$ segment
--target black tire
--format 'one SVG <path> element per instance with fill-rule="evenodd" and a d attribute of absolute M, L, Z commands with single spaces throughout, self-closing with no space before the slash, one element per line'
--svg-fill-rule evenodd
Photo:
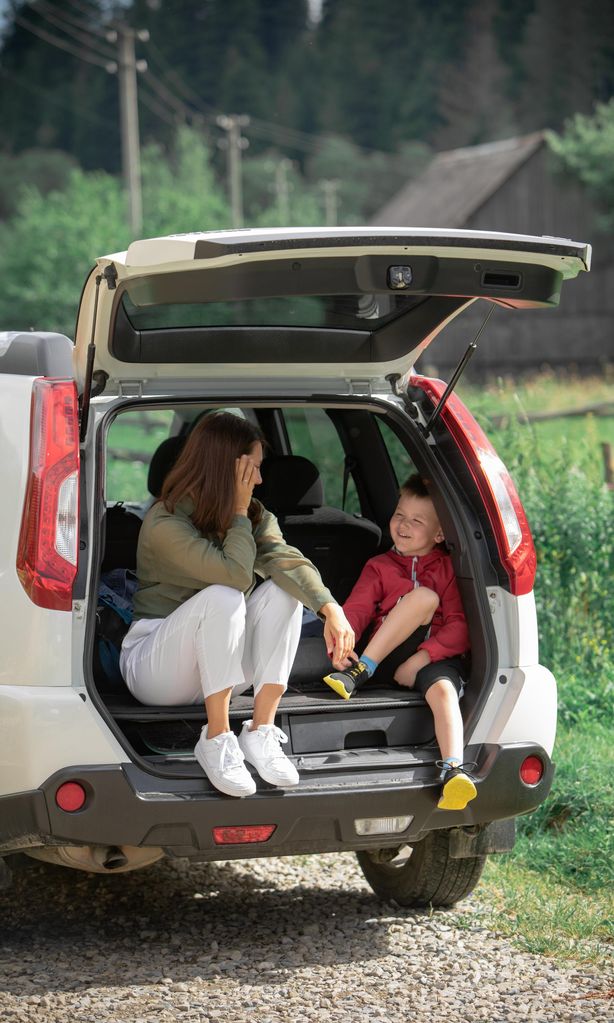
<path fill-rule="evenodd" d="M 376 895 L 385 900 L 392 900 L 404 907 L 451 906 L 471 893 L 479 880 L 486 861 L 486 855 L 463 858 L 452 858 L 449 853 L 450 835 L 447 830 L 431 831 L 423 840 L 413 844 L 411 856 L 399 865 L 385 861 L 387 850 L 357 852 L 358 861 L 366 879 Z"/>

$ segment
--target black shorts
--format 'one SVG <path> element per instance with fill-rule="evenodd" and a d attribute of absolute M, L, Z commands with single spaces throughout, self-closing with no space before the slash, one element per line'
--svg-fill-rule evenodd
<path fill-rule="evenodd" d="M 445 678 L 450 680 L 454 686 L 460 698 L 464 690 L 467 670 L 465 660 L 461 657 L 454 657 L 428 664 L 417 673 L 415 685 L 413 691 L 417 691 L 424 695 L 435 682 Z M 384 685 L 397 684 L 394 679 L 394 675 L 398 667 L 417 651 L 419 644 L 423 642 L 428 633 L 428 626 L 419 628 L 406 640 L 381 661 L 370 682 L 377 683 Z"/>
<path fill-rule="evenodd" d="M 455 657 L 430 663 L 417 672 L 414 689 L 425 695 L 429 688 L 438 681 L 444 679 L 451 681 L 460 699 L 464 693 L 466 668 L 463 658 L 459 657 Z"/>

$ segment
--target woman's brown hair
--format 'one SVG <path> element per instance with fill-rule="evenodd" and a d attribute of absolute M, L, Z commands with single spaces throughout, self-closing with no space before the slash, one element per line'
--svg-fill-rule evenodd
<path fill-rule="evenodd" d="M 236 459 L 250 452 L 255 443 L 264 441 L 259 429 L 246 420 L 232 413 L 218 412 L 205 415 L 191 431 L 176 463 L 164 480 L 160 498 L 169 512 L 173 513 L 177 504 L 183 497 L 189 496 L 195 502 L 191 518 L 197 528 L 205 535 L 224 536 L 230 527 L 235 513 L 235 483 Z M 248 513 L 253 524 L 260 519 L 259 505 L 252 499 Z"/>

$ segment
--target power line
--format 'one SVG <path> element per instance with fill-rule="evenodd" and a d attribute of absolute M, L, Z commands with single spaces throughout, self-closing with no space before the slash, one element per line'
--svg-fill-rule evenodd
<path fill-rule="evenodd" d="M 3 68 L 0 68 L 0 75 L 31 92 L 43 96 L 47 103 L 58 106 L 70 111 L 75 115 L 103 127 L 112 128 L 116 127 L 115 123 L 107 119 L 103 119 L 96 115 L 90 114 L 71 104 L 66 103 L 58 99 L 48 91 L 34 85 L 28 80 L 23 79 L 15 75 Z"/>
<path fill-rule="evenodd" d="M 81 13 L 90 16 L 92 15 L 92 8 L 79 0 L 66 0 L 70 5 L 75 8 Z"/>
<path fill-rule="evenodd" d="M 101 48 L 100 43 L 96 40 L 90 38 L 89 34 L 75 28 L 68 24 L 64 24 L 62 19 L 56 15 L 50 5 L 40 0 L 34 9 L 39 16 L 70 36 L 78 42 L 85 45 L 90 46 L 93 51 L 108 59 L 113 59 L 113 53 L 107 48 Z"/>
<path fill-rule="evenodd" d="M 161 52 L 154 42 L 150 39 L 148 48 L 148 52 L 154 64 L 158 64 L 164 77 L 169 83 L 170 87 L 176 89 L 201 112 L 209 117 L 213 123 L 219 111 L 204 102 L 192 88 L 186 85 L 175 70 L 171 68 Z"/>
<path fill-rule="evenodd" d="M 317 153 L 321 149 L 322 136 L 303 132 L 301 130 L 281 125 L 258 118 L 250 116 L 250 134 L 284 145 L 310 153 Z M 161 70 L 170 87 L 179 91 L 210 123 L 214 123 L 219 111 L 202 100 L 195 91 L 184 82 L 175 70 L 171 68 L 156 44 L 150 39 L 148 46 L 148 53 Z M 388 152 L 362 146 L 355 147 L 366 154 L 395 155 Z"/>
<path fill-rule="evenodd" d="M 183 101 L 179 99 L 156 78 L 148 68 L 145 72 L 145 77 L 149 85 L 167 105 L 172 108 L 185 119 L 187 119 L 188 109 Z"/>
<path fill-rule="evenodd" d="M 78 28 L 82 30 L 99 36 L 106 40 L 106 32 L 103 28 L 84 21 L 50 3 L 46 0 L 37 0 L 37 6 L 43 6 L 51 11 L 58 17 Z M 93 14 L 93 11 L 89 11 L 88 14 Z"/>
<path fill-rule="evenodd" d="M 92 54 L 88 54 L 82 50 L 78 50 L 70 44 L 46 31 L 47 30 L 34 26 L 20 15 L 14 14 L 14 21 L 27 31 L 54 46 L 65 51 L 78 58 L 107 70 L 109 62 L 102 59 Z"/>
<path fill-rule="evenodd" d="M 154 75 L 148 72 L 148 84 L 166 104 L 166 108 L 150 95 L 145 105 L 157 116 L 171 126 L 177 123 L 177 114 L 186 120 L 196 114 L 210 124 L 215 124 L 218 113 L 213 107 L 203 101 L 192 88 L 186 85 L 175 70 L 171 69 L 157 46 L 150 39 L 149 47 L 155 62 L 162 67 L 162 74 L 168 83 L 168 87 L 156 79 Z M 296 129 L 251 117 L 250 122 L 250 133 L 258 138 L 267 139 L 275 144 L 313 154 L 319 153 L 324 136 L 306 133 Z M 110 59 L 104 60 L 98 54 L 107 56 L 95 41 L 67 26 L 59 25 L 61 29 L 80 42 L 84 40 L 92 50 L 78 50 L 65 40 L 29 22 L 20 15 L 14 15 L 14 20 L 32 34 L 78 58 L 108 70 L 115 70 L 110 64 Z M 46 20 L 60 22 L 55 8 L 45 0 L 38 0 L 40 6 L 50 13 L 39 12 Z M 370 155 L 377 154 L 390 157 L 392 153 L 360 146 L 355 146 L 358 151 Z M 70 0 L 73 6 L 88 14 L 92 13 L 86 5 L 75 0 Z M 178 97 L 175 90 L 180 91 L 190 104 Z M 99 54 L 93 52 L 95 47 Z"/>
<path fill-rule="evenodd" d="M 142 88 L 139 92 L 139 101 L 143 103 L 149 110 L 170 126 L 176 127 L 177 123 L 177 119 L 176 115 L 171 113 L 159 103 L 157 99 L 145 91 Z"/>

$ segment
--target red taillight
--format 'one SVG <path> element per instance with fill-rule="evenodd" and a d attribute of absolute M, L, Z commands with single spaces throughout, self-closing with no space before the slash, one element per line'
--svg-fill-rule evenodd
<path fill-rule="evenodd" d="M 86 801 L 87 795 L 85 790 L 81 784 L 77 782 L 66 782 L 61 785 L 56 792 L 55 799 L 57 806 L 65 812 L 76 812 L 83 808 Z"/>
<path fill-rule="evenodd" d="M 79 505 L 79 459 L 77 391 L 73 381 L 39 378 L 34 381 L 31 408 L 29 472 L 17 556 L 17 573 L 28 596 L 36 605 L 57 610 L 72 610 L 72 588 L 76 573 L 78 545 Z"/>
<path fill-rule="evenodd" d="M 521 779 L 526 785 L 534 786 L 540 782 L 544 773 L 544 765 L 541 759 L 537 756 L 532 755 L 527 757 L 522 763 L 519 771 Z"/>
<path fill-rule="evenodd" d="M 276 829 L 276 824 L 269 825 L 247 826 L 221 826 L 212 828 L 214 841 L 217 844 L 236 844 L 266 842 L 272 835 Z"/>
<path fill-rule="evenodd" d="M 458 396 L 453 393 L 448 399 L 442 413 L 442 419 L 465 461 L 478 488 L 491 524 L 501 562 L 509 578 L 511 594 L 518 595 L 529 593 L 533 588 L 536 566 L 536 555 L 528 522 L 514 484 L 506 468 L 488 439 Z M 446 387 L 443 381 L 412 374 L 409 383 L 422 389 L 436 405 Z"/>

